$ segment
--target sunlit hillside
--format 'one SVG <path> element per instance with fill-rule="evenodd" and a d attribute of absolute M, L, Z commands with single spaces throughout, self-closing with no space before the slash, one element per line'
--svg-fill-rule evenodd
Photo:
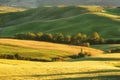
<path fill-rule="evenodd" d="M 8 39 L 0 39 L 0 54 L 16 54 L 16 53 L 22 56 L 27 57 L 36 58 L 46 60 L 51 61 L 52 58 L 61 57 L 63 57 L 70 58 L 67 56 L 76 55 L 81 51 L 82 48 L 85 52 L 89 52 L 93 55 L 98 55 L 103 53 L 103 51 L 91 48 L 76 46 L 69 45 L 59 44 L 52 43 L 46 42 L 32 41 L 28 40 L 24 40 Z"/>

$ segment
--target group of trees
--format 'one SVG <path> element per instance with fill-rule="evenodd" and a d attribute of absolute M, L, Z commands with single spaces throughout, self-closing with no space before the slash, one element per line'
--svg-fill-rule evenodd
<path fill-rule="evenodd" d="M 85 46 L 89 47 L 91 43 L 92 44 L 100 44 L 104 43 L 104 39 L 101 37 L 100 36 L 97 32 L 93 32 L 95 33 L 89 37 L 85 34 L 78 33 L 74 35 L 64 35 L 61 33 L 52 34 L 50 33 L 41 33 L 43 32 L 33 33 L 29 32 L 27 33 L 20 33 L 15 35 L 14 37 L 18 39 L 23 39 L 32 40 L 45 41 L 49 42 L 62 43 L 67 44 L 78 45 Z"/>

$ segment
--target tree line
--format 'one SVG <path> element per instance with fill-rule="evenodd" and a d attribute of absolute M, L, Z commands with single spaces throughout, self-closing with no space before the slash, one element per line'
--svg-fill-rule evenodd
<path fill-rule="evenodd" d="M 50 33 L 44 33 L 40 32 L 36 33 L 29 32 L 27 33 L 19 33 L 13 36 L 15 37 L 13 38 L 20 39 L 35 40 L 40 41 L 44 41 L 58 43 L 68 44 L 75 45 L 84 46 L 89 47 L 91 43 L 92 44 L 101 44 L 105 43 L 104 37 L 103 39 L 97 32 L 95 32 L 90 36 L 89 37 L 85 34 L 79 33 L 72 35 L 65 35 L 61 33 L 52 34 Z"/>

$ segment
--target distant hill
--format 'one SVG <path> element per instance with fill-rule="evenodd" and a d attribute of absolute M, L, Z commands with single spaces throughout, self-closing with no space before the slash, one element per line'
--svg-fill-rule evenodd
<path fill-rule="evenodd" d="M 4 5 L 18 7 L 35 8 L 33 7 L 44 6 L 49 5 L 53 6 L 60 5 L 94 5 L 109 6 L 119 6 L 120 4 L 120 0 L 0 0 L 0 5 Z"/>

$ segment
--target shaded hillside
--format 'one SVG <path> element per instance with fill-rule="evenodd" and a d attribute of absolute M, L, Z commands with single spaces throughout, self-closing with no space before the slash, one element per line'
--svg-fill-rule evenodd
<path fill-rule="evenodd" d="M 4 27 L 12 25 L 17 25 L 23 23 L 34 21 L 41 20 L 51 20 L 56 19 L 65 18 L 69 17 L 74 16 L 88 12 L 90 12 L 84 8 L 74 7 L 66 7 L 62 8 L 54 7 L 49 8 L 45 7 L 40 7 L 42 8 L 32 9 L 27 11 L 21 12 L 12 13 L 2 14 L 0 16 L 1 22 L 1 24 L 2 22 L 1 27 L 3 26 Z"/>
<path fill-rule="evenodd" d="M 107 8 L 107 13 L 114 14 L 115 15 L 119 15 L 120 17 L 120 8 L 109 8 L 108 10 Z"/>

